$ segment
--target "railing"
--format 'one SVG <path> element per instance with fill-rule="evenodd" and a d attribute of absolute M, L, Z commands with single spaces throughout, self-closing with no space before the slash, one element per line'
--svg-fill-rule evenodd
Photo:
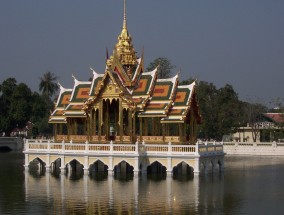
<path fill-rule="evenodd" d="M 270 142 L 223 142 L 223 145 L 226 146 L 232 146 L 236 147 L 241 146 L 247 147 L 245 146 L 261 147 L 276 147 L 280 146 L 278 147 L 284 146 L 284 143 Z"/>
<path fill-rule="evenodd" d="M 271 142 L 224 142 L 224 151 L 228 154 L 247 155 L 284 155 L 284 145 L 283 143 Z"/>
<path fill-rule="evenodd" d="M 31 140 L 26 140 L 25 146 L 24 153 L 44 153 L 67 154 L 73 153 L 80 154 L 125 154 L 158 155 L 204 155 L 204 154 L 208 155 L 216 153 L 223 153 L 223 145 L 219 143 L 219 144 L 200 143 L 200 142 L 195 145 L 172 145 L 171 143 L 167 144 L 145 144 L 144 141 L 141 145 L 137 142 L 134 144 L 116 144 L 111 141 L 109 144 L 94 144 L 86 142 L 84 143 L 74 143 L 72 142 L 66 143 L 63 141 L 60 143 L 55 143 L 51 141 Z"/>

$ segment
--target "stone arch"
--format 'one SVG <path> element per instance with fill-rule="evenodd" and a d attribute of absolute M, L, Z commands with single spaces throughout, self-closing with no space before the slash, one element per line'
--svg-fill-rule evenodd
<path fill-rule="evenodd" d="M 71 161 L 75 160 L 81 164 L 85 163 L 84 162 L 84 157 L 78 157 L 80 156 L 73 158 L 75 157 L 70 157 L 72 156 L 68 157 L 65 157 L 64 160 L 65 161 L 64 164 L 65 165 L 69 164 Z"/>
<path fill-rule="evenodd" d="M 83 168 L 84 168 L 83 164 L 82 164 L 75 158 L 73 159 L 67 163 L 65 167 L 66 167 L 67 171 L 71 172 L 82 173 L 83 173 Z"/>
<path fill-rule="evenodd" d="M 130 165 L 130 166 L 134 167 L 135 166 L 135 162 L 134 159 L 129 158 L 125 158 L 119 157 L 121 158 L 114 158 L 113 161 L 113 166 L 115 166 L 119 164 L 123 161 L 124 161 Z"/>
<path fill-rule="evenodd" d="M 107 172 L 108 168 L 108 164 L 107 166 L 102 160 L 98 159 L 97 160 L 93 162 L 93 163 L 89 165 L 89 171 L 92 172 Z"/>
<path fill-rule="evenodd" d="M 59 171 L 61 166 L 61 159 L 58 155 L 57 157 L 51 157 L 50 162 L 50 167 L 52 172 L 55 171 Z"/>
<path fill-rule="evenodd" d="M 157 160 L 156 161 L 149 163 L 151 164 L 147 166 L 147 174 L 166 174 L 167 167 Z"/>
<path fill-rule="evenodd" d="M 173 176 L 180 175 L 193 175 L 194 169 L 190 164 L 187 164 L 189 163 L 185 161 L 181 161 L 181 162 L 177 164 L 177 165 L 173 167 Z"/>
<path fill-rule="evenodd" d="M 29 163 L 29 167 L 32 168 L 38 169 L 39 171 L 43 171 L 43 170 L 46 165 L 46 163 L 44 159 L 43 160 L 40 156 L 37 156 L 30 158 Z"/>
<path fill-rule="evenodd" d="M 122 174 L 129 173 L 133 173 L 134 167 L 127 162 L 128 161 L 123 160 L 122 161 L 118 163 L 118 164 L 114 166 L 114 172 L 115 174 L 120 173 L 124 173 Z"/>
<path fill-rule="evenodd" d="M 0 146 L 0 153 L 3 152 L 8 152 L 12 151 L 12 148 L 8 146 Z"/>
<path fill-rule="evenodd" d="M 168 163 L 167 159 L 163 159 L 153 158 L 149 158 L 147 163 L 147 167 L 151 165 L 156 162 L 160 163 L 162 165 L 167 168 Z"/>

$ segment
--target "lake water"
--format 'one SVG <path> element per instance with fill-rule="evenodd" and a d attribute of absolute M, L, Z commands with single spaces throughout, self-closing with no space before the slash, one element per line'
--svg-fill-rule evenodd
<path fill-rule="evenodd" d="M 284 157 L 270 157 L 226 156 L 225 163 L 225 172 L 221 174 L 217 173 L 192 177 L 182 176 L 175 178 L 154 175 L 135 177 L 130 175 L 108 176 L 103 174 L 87 176 L 79 174 L 65 175 L 48 173 L 40 174 L 36 169 L 25 172 L 23 168 L 24 156 L 20 153 L 8 152 L 10 153 L 0 153 L 0 214 L 108 214 L 282 214 L 284 210 Z"/>

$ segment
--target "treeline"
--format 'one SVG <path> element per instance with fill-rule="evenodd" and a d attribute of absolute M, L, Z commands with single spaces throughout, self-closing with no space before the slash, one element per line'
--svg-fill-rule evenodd
<path fill-rule="evenodd" d="M 49 116 L 54 107 L 52 99 L 55 94 L 57 94 L 58 87 L 56 83 L 57 78 L 52 72 L 47 72 L 40 78 L 39 89 L 41 93 L 33 92 L 26 84 L 22 83 L 18 84 L 15 78 L 9 78 L 0 83 L 0 134 L 4 132 L 7 137 L 14 128 L 23 128 L 29 120 L 33 123 L 33 129 L 30 135 L 34 137 L 38 135 L 52 135 L 52 127 L 48 122 Z M 199 81 L 196 87 L 200 113 L 202 117 L 202 123 L 199 127 L 198 133 L 198 137 L 204 139 L 210 139 L 221 140 L 224 135 L 229 135 L 235 132 L 238 127 L 244 126 L 248 123 L 251 125 L 259 120 L 259 116 L 263 113 L 269 111 L 267 107 L 261 104 L 241 101 L 232 86 L 228 84 L 218 89 L 213 83 Z M 158 78 L 167 78 L 172 76 L 172 69 L 175 68 L 167 58 L 156 58 L 148 67 L 147 70 L 150 71 L 158 66 Z M 188 84 L 192 83 L 192 79 L 180 81 L 180 84 Z"/>
<path fill-rule="evenodd" d="M 260 114 L 268 111 L 267 107 L 261 104 L 257 103 L 252 103 L 246 102 L 239 100 L 238 95 L 235 91 L 231 85 L 227 84 L 219 89 L 212 83 L 202 81 L 198 82 L 196 90 L 200 113 L 202 117 L 202 123 L 199 127 L 199 132 L 198 137 L 204 139 L 209 139 L 222 140 L 224 135 L 229 135 L 236 132 L 238 128 L 242 126 L 246 126 L 247 123 L 251 124 L 257 122 Z M 190 80 L 182 81 L 181 84 L 187 84 L 193 82 Z"/>
<path fill-rule="evenodd" d="M 53 73 L 47 72 L 40 80 L 39 88 L 41 93 L 36 92 L 32 92 L 30 88 L 24 83 L 17 83 L 17 80 L 14 78 L 9 78 L 0 83 L 0 114 L 1 112 L 0 121 L 0 136 L 4 134 L 5 136 L 9 136 L 12 131 L 17 128 L 21 129 L 25 127 L 28 121 L 33 122 L 33 127 L 29 134 L 29 136 L 35 137 L 39 135 L 50 136 L 52 135 L 52 126 L 48 123 L 48 119 L 51 111 L 54 107 L 51 98 L 58 88 L 55 82 L 56 78 Z"/>
<path fill-rule="evenodd" d="M 202 117 L 202 123 L 199 127 L 198 138 L 222 140 L 223 135 L 228 135 L 234 133 L 238 127 L 247 125 L 245 123 L 252 123 L 257 120 L 258 114 L 268 111 L 266 107 L 260 104 L 253 104 L 246 102 L 240 101 L 237 94 L 234 90 L 232 86 L 227 84 L 223 87 L 218 89 L 214 84 L 200 81 L 197 86 L 197 96 L 199 104 L 200 113 Z M 0 88 L 0 110 L 1 114 L 0 121 L 0 131 L 4 132 L 7 136 L 15 128 L 24 128 L 29 120 L 33 123 L 33 129 L 30 134 L 31 136 L 44 135 L 52 135 L 52 126 L 48 122 L 48 118 L 53 108 L 53 103 L 50 98 L 51 95 L 41 94 L 32 91 L 26 84 L 22 83 L 18 84 L 15 78 L 8 78 L 1 83 Z M 187 84 L 192 83 L 192 79 L 185 81 L 181 81 L 180 84 Z"/>

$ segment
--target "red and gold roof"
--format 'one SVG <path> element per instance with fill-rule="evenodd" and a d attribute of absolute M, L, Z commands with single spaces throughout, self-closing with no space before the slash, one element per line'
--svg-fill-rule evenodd
<path fill-rule="evenodd" d="M 60 86 L 60 93 L 53 113 L 51 114 L 49 123 L 65 123 L 67 118 L 75 117 L 79 118 L 86 117 L 88 111 L 94 106 L 98 107 L 97 103 L 103 99 L 122 99 L 125 107 L 130 108 L 137 112 L 139 117 L 160 117 L 162 123 L 183 122 L 188 119 L 190 109 L 192 104 L 197 105 L 191 101 L 195 100 L 194 93 L 195 82 L 190 85 L 182 86 L 178 86 L 178 75 L 167 79 L 157 79 L 157 68 L 149 72 L 144 72 L 144 53 L 141 58 L 137 58 L 136 53 L 132 44 L 132 39 L 128 31 L 126 23 L 126 12 L 124 6 L 124 12 L 123 27 L 116 44 L 111 57 L 106 60 L 106 68 L 104 74 L 99 74 L 91 68 L 93 72 L 93 76 L 91 81 L 79 81 L 74 77 L 74 84 L 73 89 L 65 89 Z"/>

